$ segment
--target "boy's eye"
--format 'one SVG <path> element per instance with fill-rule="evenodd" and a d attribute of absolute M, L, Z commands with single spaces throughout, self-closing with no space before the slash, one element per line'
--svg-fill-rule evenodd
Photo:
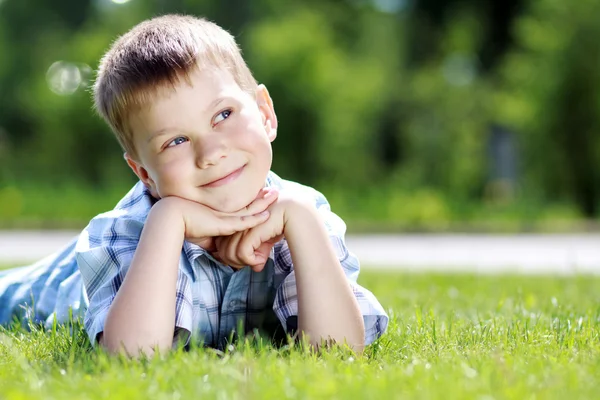
<path fill-rule="evenodd" d="M 173 147 L 179 145 L 188 141 L 188 139 L 184 137 L 178 137 L 169 142 L 168 145 L 165 147 Z"/>
<path fill-rule="evenodd" d="M 226 119 L 231 115 L 232 111 L 228 109 L 226 110 L 225 110 L 216 115 L 213 121 L 213 125 L 215 125 L 222 121 Z"/>

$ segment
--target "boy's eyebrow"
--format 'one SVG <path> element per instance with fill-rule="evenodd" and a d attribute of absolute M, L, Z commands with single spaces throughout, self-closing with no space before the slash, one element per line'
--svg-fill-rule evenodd
<path fill-rule="evenodd" d="M 225 97 L 219 97 L 214 100 L 209 105 L 206 109 L 207 111 L 219 105 L 219 104 L 230 97 L 227 96 L 223 96 Z"/>
<path fill-rule="evenodd" d="M 147 142 L 148 143 L 149 143 L 156 138 L 166 134 L 173 131 L 180 131 L 176 128 L 163 128 L 153 133 L 148 137 Z M 206 109 L 206 111 L 207 111 L 216 107 L 221 103 L 226 100 L 230 98 L 229 96 L 225 96 L 223 97 L 219 97 L 212 101 Z"/>
<path fill-rule="evenodd" d="M 165 129 L 161 129 L 153 133 L 148 137 L 147 142 L 148 143 L 152 142 L 155 139 L 170 132 L 177 131 L 179 130 L 175 128 L 163 128 Z"/>

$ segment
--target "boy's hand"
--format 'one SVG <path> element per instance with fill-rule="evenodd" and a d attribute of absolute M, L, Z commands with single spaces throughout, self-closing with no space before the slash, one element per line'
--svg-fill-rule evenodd
<path fill-rule="evenodd" d="M 217 250 L 217 256 L 220 260 L 234 268 L 241 268 L 247 265 L 257 272 L 262 270 L 269 257 L 271 250 L 284 236 L 287 221 L 287 217 L 294 207 L 299 206 L 305 206 L 301 200 L 285 197 L 279 197 L 278 200 L 269 207 L 270 214 L 267 220 L 246 231 L 236 233 L 226 237 L 221 237 L 215 238 L 215 243 Z"/>
<path fill-rule="evenodd" d="M 272 248 L 283 238 L 283 234 L 277 235 L 261 243 L 253 252 L 251 257 L 245 256 L 240 243 L 244 237 L 250 234 L 250 230 L 242 232 L 238 232 L 232 235 L 219 237 L 215 238 L 214 243 L 216 248 L 215 253 L 216 258 L 225 264 L 237 269 L 240 269 L 248 265 L 256 272 L 261 271 L 269 256 Z"/>
<path fill-rule="evenodd" d="M 180 198 L 171 198 L 170 201 L 175 202 L 177 207 L 181 210 L 185 227 L 185 239 L 211 252 L 217 251 L 214 242 L 214 238 L 221 236 L 228 236 L 236 233 L 245 231 L 262 223 L 268 219 L 270 212 L 266 209 L 277 199 L 278 194 L 277 190 L 265 188 L 260 191 L 255 200 L 246 207 L 234 213 L 226 213 L 217 211 L 198 203 Z M 170 200 L 166 198 L 160 201 Z"/>

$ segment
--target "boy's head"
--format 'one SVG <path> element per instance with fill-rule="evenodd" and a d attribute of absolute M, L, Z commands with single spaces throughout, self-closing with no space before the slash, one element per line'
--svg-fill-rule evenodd
<path fill-rule="evenodd" d="M 272 159 L 270 142 L 276 137 L 277 121 L 269 95 L 265 87 L 257 84 L 242 57 L 233 37 L 217 25 L 205 20 L 187 16 L 168 15 L 143 22 L 118 39 L 102 59 L 94 89 L 95 104 L 98 111 L 111 127 L 125 151 L 128 164 L 156 197 L 176 196 L 199 202 L 220 211 L 234 211 L 249 204 L 264 184 Z"/>

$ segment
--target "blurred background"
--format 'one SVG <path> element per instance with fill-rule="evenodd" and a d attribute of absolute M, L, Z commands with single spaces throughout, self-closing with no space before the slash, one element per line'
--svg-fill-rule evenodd
<path fill-rule="evenodd" d="M 255 77 L 270 89 L 280 123 L 279 135 L 274 144 L 274 171 L 285 178 L 311 185 L 324 192 L 352 232 L 465 231 L 506 232 L 554 232 L 598 230 L 600 217 L 600 0 L 509 0 L 505 1 L 451 0 L 95 0 L 0 0 L 0 228 L 82 228 L 93 215 L 112 208 L 135 182 L 110 131 L 92 111 L 90 88 L 99 59 L 116 37 L 144 19 L 163 13 L 179 12 L 206 16 L 236 35 Z"/>

